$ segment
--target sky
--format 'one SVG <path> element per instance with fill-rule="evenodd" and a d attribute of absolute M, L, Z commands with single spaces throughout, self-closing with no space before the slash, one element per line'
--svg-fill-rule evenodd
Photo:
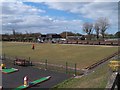
<path fill-rule="evenodd" d="M 0 23 L 1 28 L 2 26 L 2 32 L 0 33 L 12 33 L 12 31 L 13 29 L 18 32 L 27 33 L 25 32 L 31 33 L 35 33 L 37 32 L 45 34 L 48 33 L 60 33 L 64 31 L 72 31 L 70 32 L 85 34 L 82 29 L 83 23 L 88 22 L 92 23 L 94 24 L 97 19 L 101 17 L 105 17 L 109 19 L 110 25 L 111 26 L 107 29 L 106 33 L 115 34 L 118 30 L 118 0 L 107 0 L 107 2 L 104 1 L 106 0 L 89 0 L 89 2 L 84 0 L 48 0 L 10 0 L 2 0 L 2 2 L 0 2 L 0 7 L 2 7 L 2 9 L 0 13 L 0 21 L 3 23 Z"/>

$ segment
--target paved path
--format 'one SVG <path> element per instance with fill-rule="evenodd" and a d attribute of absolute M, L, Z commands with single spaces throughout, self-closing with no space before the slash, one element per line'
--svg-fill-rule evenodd
<path fill-rule="evenodd" d="M 8 68 L 9 67 L 13 67 L 19 69 L 19 71 L 14 73 L 8 74 L 2 74 L 2 80 L 3 88 L 14 88 L 20 86 L 22 83 L 23 85 L 23 77 L 27 75 L 29 77 L 30 81 L 32 81 L 43 77 L 50 76 L 51 76 L 51 79 L 38 85 L 35 87 L 33 88 L 50 88 L 59 83 L 71 77 L 72 76 L 63 73 L 59 73 L 45 70 L 41 70 L 37 68 L 35 68 L 32 66 L 27 67 L 15 66 L 10 63 L 6 62 L 5 62 Z"/>

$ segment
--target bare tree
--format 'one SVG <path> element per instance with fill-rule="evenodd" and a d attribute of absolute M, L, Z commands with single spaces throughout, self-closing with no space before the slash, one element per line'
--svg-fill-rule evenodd
<path fill-rule="evenodd" d="M 100 17 L 102 18 L 98 18 L 98 20 L 100 31 L 101 34 L 104 41 L 104 39 L 106 30 L 109 28 L 110 24 L 108 19 L 104 17 Z"/>
<path fill-rule="evenodd" d="M 83 30 L 86 34 L 87 33 L 89 41 L 90 39 L 91 41 L 91 36 L 93 25 L 92 23 L 87 22 L 83 24 Z"/>
<path fill-rule="evenodd" d="M 98 20 L 96 23 L 95 21 L 94 28 L 96 33 L 97 39 L 98 41 L 100 32 L 100 26 Z"/>

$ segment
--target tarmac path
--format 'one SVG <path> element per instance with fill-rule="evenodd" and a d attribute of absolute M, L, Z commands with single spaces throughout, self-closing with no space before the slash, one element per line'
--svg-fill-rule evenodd
<path fill-rule="evenodd" d="M 51 79 L 36 86 L 33 88 L 50 88 L 59 83 L 60 83 L 65 80 L 73 76 L 67 74 L 55 72 L 46 70 L 47 71 L 36 68 L 33 66 L 24 67 L 20 66 L 15 66 L 7 60 L 3 62 L 7 65 L 5 66 L 9 68 L 15 68 L 20 70 L 17 72 L 12 73 L 8 74 L 2 74 L 2 85 L 3 89 L 6 88 L 15 88 L 23 84 L 23 80 L 24 76 L 25 76 L 27 75 L 30 81 L 32 81 L 42 78 L 42 77 L 51 76 Z"/>

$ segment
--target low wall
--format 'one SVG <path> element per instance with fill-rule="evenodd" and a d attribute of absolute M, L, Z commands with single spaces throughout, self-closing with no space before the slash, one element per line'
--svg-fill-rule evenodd
<path fill-rule="evenodd" d="M 113 73 L 110 78 L 106 86 L 105 90 L 120 90 L 120 73 L 118 72 L 113 72 Z"/>

